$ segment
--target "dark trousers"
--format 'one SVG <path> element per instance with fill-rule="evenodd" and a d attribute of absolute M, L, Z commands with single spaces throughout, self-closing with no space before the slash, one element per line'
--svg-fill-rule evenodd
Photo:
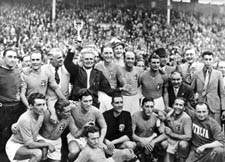
<path fill-rule="evenodd" d="M 6 143 L 7 141 L 10 137 L 12 133 L 11 130 L 11 125 L 17 121 L 20 115 L 24 112 L 25 112 L 25 108 L 24 105 L 19 102 L 17 103 L 0 103 L 0 152 L 4 152 Z"/>

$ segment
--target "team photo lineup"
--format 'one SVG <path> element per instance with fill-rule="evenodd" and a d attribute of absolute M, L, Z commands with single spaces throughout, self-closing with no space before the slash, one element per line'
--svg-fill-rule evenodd
<path fill-rule="evenodd" d="M 225 0 L 75 0 L 0 0 L 0 162 L 225 162 Z"/>

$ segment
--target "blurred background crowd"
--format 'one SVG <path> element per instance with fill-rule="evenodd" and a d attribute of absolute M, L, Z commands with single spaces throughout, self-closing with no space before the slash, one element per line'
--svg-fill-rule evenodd
<path fill-rule="evenodd" d="M 59 47 L 65 51 L 66 49 L 66 44 L 73 44 L 77 36 L 77 32 L 74 26 L 74 20 L 80 20 L 84 21 L 84 26 L 81 35 L 84 44 L 93 43 L 100 47 L 106 42 L 114 37 L 119 39 L 126 43 L 127 47 L 139 53 L 148 55 L 157 48 L 162 47 L 168 50 L 169 53 L 175 53 L 182 55 L 184 47 L 190 46 L 194 46 L 199 53 L 206 50 L 212 51 L 220 58 L 224 58 L 225 44 L 225 16 L 215 14 L 209 15 L 205 15 L 201 13 L 190 13 L 171 10 L 170 25 L 167 25 L 166 11 L 155 9 L 148 10 L 142 7 L 126 6 L 119 7 L 114 5 L 110 6 L 89 5 L 80 7 L 72 6 L 62 2 L 57 3 L 56 12 L 56 18 L 53 24 L 51 12 L 51 4 L 42 3 L 36 4 L 28 3 L 4 3 L 2 2 L 0 6 L 0 51 L 10 46 L 15 46 L 18 50 L 21 57 L 28 55 L 31 50 L 37 49 L 46 54 L 51 47 Z"/>

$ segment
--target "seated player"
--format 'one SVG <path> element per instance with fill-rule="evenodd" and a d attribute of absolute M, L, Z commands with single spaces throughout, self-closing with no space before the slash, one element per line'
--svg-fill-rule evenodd
<path fill-rule="evenodd" d="M 154 106 L 154 99 L 152 98 L 144 98 L 142 101 L 142 111 L 139 111 L 133 114 L 132 118 L 133 140 L 136 141 L 137 145 L 137 152 L 140 152 L 142 162 L 146 162 L 150 160 L 153 160 L 153 156 L 154 153 L 158 152 L 155 148 L 156 144 L 158 144 L 166 138 L 167 137 L 163 134 L 164 132 L 164 124 L 159 120 L 158 115 L 153 112 Z M 154 150 L 153 154 L 151 153 Z M 160 157 L 156 157 L 154 158 L 158 158 Z M 159 133 L 159 135 L 156 134 Z M 156 145 L 159 146 L 161 145 Z"/>
<path fill-rule="evenodd" d="M 45 154 L 44 154 L 48 149 L 51 153 L 55 151 L 55 147 L 51 144 L 46 142 L 37 140 L 38 133 L 42 125 L 44 118 L 44 113 L 43 113 L 46 108 L 46 103 L 45 96 L 39 93 L 34 93 L 29 96 L 28 100 L 30 109 L 28 110 L 20 116 L 17 122 L 16 129 L 17 133 L 13 134 L 7 142 L 6 147 L 6 152 L 8 157 L 10 161 L 21 160 L 29 159 L 30 162 L 38 162 L 46 158 Z"/>
<path fill-rule="evenodd" d="M 85 136 L 87 143 L 87 144 L 81 152 L 75 162 L 120 162 L 129 161 L 131 162 L 138 161 L 137 159 L 131 150 L 127 149 L 119 150 L 115 149 L 113 153 L 112 157 L 106 158 L 104 150 L 104 148 L 99 145 L 99 140 L 100 136 L 99 129 L 97 126 L 89 126 L 91 127 L 87 127 L 85 131 Z"/>

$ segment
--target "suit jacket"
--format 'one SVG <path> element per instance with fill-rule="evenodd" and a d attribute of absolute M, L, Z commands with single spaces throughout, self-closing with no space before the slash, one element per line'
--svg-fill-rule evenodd
<path fill-rule="evenodd" d="M 203 70 L 197 71 L 198 72 L 194 73 L 193 80 L 191 85 L 195 93 L 198 93 L 199 99 L 199 100 L 207 102 L 211 111 L 214 113 L 219 113 L 222 111 L 220 110 L 225 110 L 225 102 L 224 85 L 222 75 L 220 71 L 213 69 L 212 69 L 209 82 L 206 91 L 206 95 L 203 94 L 204 80 L 204 74 Z"/>
<path fill-rule="evenodd" d="M 191 86 L 188 85 L 184 83 L 182 83 L 178 91 L 177 97 L 176 97 L 174 93 L 174 89 L 171 83 L 168 87 L 169 102 L 169 106 L 172 107 L 176 98 L 178 97 L 181 97 L 186 99 L 187 101 L 188 106 L 194 107 L 195 102 L 194 99 L 194 93 L 191 87 Z"/>
<path fill-rule="evenodd" d="M 73 86 L 70 97 L 70 99 L 77 101 L 78 101 L 79 90 L 83 88 L 87 88 L 87 74 L 83 67 L 76 65 L 72 62 L 74 55 L 74 53 L 72 53 L 69 51 L 65 59 L 64 64 L 66 68 L 71 75 L 71 83 Z M 120 92 L 119 89 L 111 89 L 111 87 L 108 81 L 102 72 L 96 69 L 92 68 L 90 76 L 89 84 L 90 84 L 89 90 L 92 92 L 93 101 L 93 105 L 96 107 L 99 107 L 98 95 L 98 91 L 100 91 L 104 92 L 109 95 L 112 96 L 112 94 L 116 92 Z"/>
<path fill-rule="evenodd" d="M 178 71 L 180 71 L 182 75 L 184 82 L 190 85 L 191 85 L 193 78 L 193 74 L 197 71 L 202 69 L 204 65 L 203 64 L 203 63 L 198 62 L 194 62 L 190 67 L 190 78 L 188 78 L 187 74 L 189 66 L 189 64 L 187 63 L 182 64 L 178 66 Z"/>

